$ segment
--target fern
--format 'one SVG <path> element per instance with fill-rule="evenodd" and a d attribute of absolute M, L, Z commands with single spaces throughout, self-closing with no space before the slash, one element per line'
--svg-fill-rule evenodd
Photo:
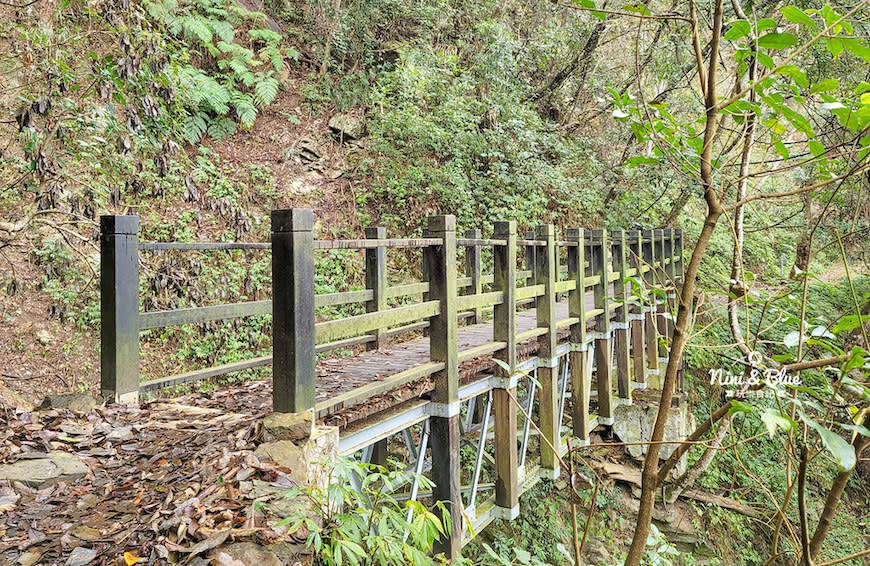
<path fill-rule="evenodd" d="M 248 35 L 250 39 L 254 40 L 258 40 L 273 44 L 279 42 L 281 38 L 281 35 L 271 30 L 265 29 L 253 29 L 248 31 Z"/>
<path fill-rule="evenodd" d="M 208 128 L 208 134 L 215 139 L 220 139 L 236 132 L 236 125 L 234 121 L 227 117 L 219 117 L 212 120 Z"/>
<path fill-rule="evenodd" d="M 250 94 L 242 93 L 235 96 L 232 103 L 236 113 L 239 119 L 245 127 L 250 128 L 253 124 L 258 113 Z"/>
<path fill-rule="evenodd" d="M 198 143 L 207 129 L 208 125 L 205 115 L 203 113 L 197 112 L 197 113 L 188 115 L 184 120 L 182 125 L 183 129 L 183 134 L 186 139 L 192 143 Z"/>
<path fill-rule="evenodd" d="M 254 99 L 258 106 L 263 107 L 268 105 L 276 98 L 280 84 L 271 71 L 268 76 L 258 72 L 258 81 L 254 86 Z"/>
<path fill-rule="evenodd" d="M 252 29 L 244 31 L 244 39 L 257 46 L 257 52 L 237 41 L 242 38 L 239 27 L 251 21 L 264 22 L 266 18 L 262 13 L 248 11 L 236 5 L 235 0 L 144 0 L 146 15 L 159 23 L 180 41 L 193 46 L 205 60 L 202 69 L 187 63 L 173 66 L 178 86 L 179 100 L 188 113 L 182 120 L 182 134 L 192 143 L 198 143 L 206 133 L 216 139 L 236 132 L 236 121 L 248 128 L 252 126 L 258 114 L 258 109 L 267 106 L 276 99 L 280 85 L 276 73 L 283 70 L 285 53 L 281 46 L 282 35 L 268 29 Z M 285 55 L 298 59 L 299 53 L 291 48 Z"/>
<path fill-rule="evenodd" d="M 194 16 L 191 16 L 181 19 L 181 24 L 187 37 L 196 38 L 205 43 L 209 43 L 212 41 L 213 37 L 211 30 L 205 21 L 201 18 Z"/>
<path fill-rule="evenodd" d="M 222 41 L 228 43 L 233 43 L 235 31 L 233 25 L 229 22 L 225 20 L 211 20 L 211 28 L 215 35 Z"/>

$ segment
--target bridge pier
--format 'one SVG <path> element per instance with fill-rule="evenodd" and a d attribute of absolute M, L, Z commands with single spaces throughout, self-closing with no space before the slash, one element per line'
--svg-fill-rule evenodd
<path fill-rule="evenodd" d="M 460 406 L 458 394 L 458 353 L 457 334 L 458 330 L 457 309 L 456 223 L 454 215 L 440 215 L 428 217 L 428 237 L 442 240 L 441 244 L 423 248 L 429 273 L 429 300 L 439 302 L 439 313 L 431 318 L 429 326 L 430 361 L 444 364 L 444 368 L 434 373 L 435 387 L 431 398 L 433 406 L 430 422 L 432 458 L 433 499 L 444 504 L 450 512 L 450 523 L 444 526 L 450 536 L 443 537 L 436 542 L 436 552 L 443 552 L 448 559 L 452 560 L 459 556 L 462 536 L 462 507 L 459 460 L 460 440 L 459 424 L 460 420 Z"/>

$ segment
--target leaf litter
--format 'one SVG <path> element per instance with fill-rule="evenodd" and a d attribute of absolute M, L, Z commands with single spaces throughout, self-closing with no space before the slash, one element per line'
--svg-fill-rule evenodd
<path fill-rule="evenodd" d="M 303 547 L 280 527 L 272 528 L 282 517 L 269 506 L 258 505 L 293 487 L 285 469 L 259 460 L 254 454 L 268 398 L 262 382 L 251 382 L 223 390 L 194 394 L 171 401 L 159 400 L 132 407 L 117 404 L 101 405 L 86 413 L 54 408 L 25 412 L 0 411 L 0 465 L 43 458 L 50 453 L 65 452 L 79 458 L 91 471 L 79 479 L 34 485 L 18 481 L 0 481 L 0 563 L 14 565 L 54 564 L 70 566 L 135 564 L 149 566 L 156 564 L 238 564 L 219 548 L 237 540 L 269 546 L 289 564 L 305 564 Z"/>

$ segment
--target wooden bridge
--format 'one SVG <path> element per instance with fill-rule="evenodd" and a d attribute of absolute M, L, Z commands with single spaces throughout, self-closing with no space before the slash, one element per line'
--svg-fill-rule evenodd
<path fill-rule="evenodd" d="M 569 441 L 583 445 L 596 427 L 612 425 L 615 405 L 631 402 L 632 389 L 655 386 L 671 330 L 674 302 L 682 277 L 682 234 L 680 229 L 619 231 L 569 229 L 558 239 L 553 225 L 542 225 L 519 238 L 515 222 L 496 222 L 490 239 L 473 229 L 458 239 L 453 215 L 431 216 L 422 239 L 390 239 L 380 227 L 367 228 L 364 240 L 314 240 L 311 209 L 273 210 L 271 243 L 160 243 L 139 241 L 137 216 L 105 216 L 101 218 L 102 393 L 122 402 L 136 403 L 143 392 L 259 366 L 272 365 L 272 411 L 314 415 L 318 422 L 340 426 L 340 453 L 370 461 L 384 461 L 390 436 L 410 467 L 419 473 L 429 469 L 435 486 L 431 494 L 421 494 L 413 481 L 407 498 L 429 497 L 464 512 L 452 514 L 452 534 L 439 548 L 454 557 L 463 543 L 495 518 L 513 519 L 519 514 L 519 496 L 541 477 L 557 478 L 560 462 L 547 443 L 566 453 Z M 272 300 L 151 312 L 139 312 L 138 255 L 165 250 L 200 251 L 235 249 L 272 250 Z M 141 382 L 139 376 L 139 333 L 148 329 L 271 313 L 274 355 Z M 365 289 L 316 295 L 314 285 L 315 253 L 332 249 L 361 249 L 365 255 Z M 422 250 L 423 281 L 395 286 L 388 285 L 386 253 L 396 248 Z M 366 314 L 317 321 L 315 307 L 364 303 Z M 354 356 L 317 365 L 316 354 L 355 346 L 365 350 Z M 533 451 L 536 433 L 522 413 L 530 414 L 542 437 Z"/>

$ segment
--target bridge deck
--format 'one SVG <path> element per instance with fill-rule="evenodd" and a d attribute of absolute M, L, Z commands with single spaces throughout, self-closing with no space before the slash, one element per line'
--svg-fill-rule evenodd
<path fill-rule="evenodd" d="M 432 389 L 432 380 L 426 376 L 391 384 L 387 379 L 429 362 L 429 337 L 420 337 L 404 342 L 391 344 L 376 351 L 362 353 L 351 358 L 340 358 L 325 360 L 318 363 L 317 390 L 317 402 L 318 416 L 332 423 L 341 425 L 367 416 L 428 392 Z M 493 342 L 493 326 L 490 321 L 458 328 L 457 340 L 459 353 Z M 460 383 L 483 371 L 491 370 L 495 365 L 490 356 L 482 356 L 460 363 Z M 516 318 L 517 334 L 537 328 L 537 312 L 533 309 L 517 312 Z M 538 351 L 536 340 L 532 339 L 518 345 L 518 355 L 524 358 Z M 556 319 L 568 318 L 568 306 L 566 302 L 558 302 Z M 594 304 L 590 293 L 587 297 L 587 308 L 591 310 Z M 560 337 L 567 337 L 568 331 L 560 332 Z M 366 406 L 354 406 L 364 401 Z"/>

